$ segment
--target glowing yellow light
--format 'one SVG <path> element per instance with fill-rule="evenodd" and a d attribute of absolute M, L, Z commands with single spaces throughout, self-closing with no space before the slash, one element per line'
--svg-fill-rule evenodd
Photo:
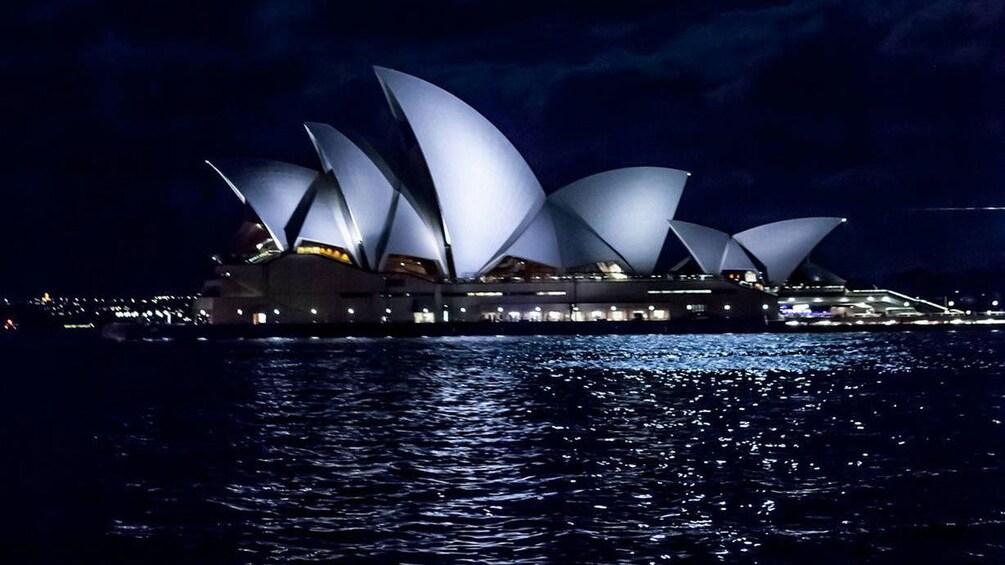
<path fill-rule="evenodd" d="M 343 263 L 352 264 L 352 261 L 348 254 L 342 250 L 331 247 L 316 245 L 297 246 L 296 254 L 318 255 L 332 259 Z"/>

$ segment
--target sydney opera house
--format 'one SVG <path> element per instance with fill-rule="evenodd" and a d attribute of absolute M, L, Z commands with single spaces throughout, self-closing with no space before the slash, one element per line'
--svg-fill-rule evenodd
<path fill-rule="evenodd" d="M 844 219 L 827 217 L 789 219 L 731 234 L 674 218 L 690 172 L 655 166 L 635 167 L 599 172 L 547 193 L 520 153 L 492 123 L 457 97 L 426 81 L 395 70 L 374 69 L 401 134 L 404 158 L 393 166 L 367 144 L 322 123 L 304 124 L 321 164 L 317 169 L 270 161 L 213 161 L 209 163 L 246 207 L 246 219 L 194 307 L 200 320 L 214 324 L 357 323 L 675 321 L 709 319 L 765 322 L 780 317 L 779 291 L 791 287 L 793 277 L 834 276 L 805 262 L 809 252 Z M 679 241 L 690 255 L 678 264 L 660 260 L 665 247 Z"/>

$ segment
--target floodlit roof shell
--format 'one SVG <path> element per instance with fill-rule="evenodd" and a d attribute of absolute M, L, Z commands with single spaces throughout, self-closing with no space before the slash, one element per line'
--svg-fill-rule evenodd
<path fill-rule="evenodd" d="M 598 173 L 567 185 L 549 196 L 548 201 L 571 216 L 580 220 L 608 246 L 616 252 L 624 266 L 638 275 L 648 275 L 653 272 L 666 238 L 668 223 L 674 216 L 688 176 L 686 171 L 659 167 L 632 167 Z"/>
<path fill-rule="evenodd" d="M 437 204 L 444 227 L 444 239 L 449 244 L 456 275 L 462 278 L 476 277 L 491 267 L 499 252 L 519 237 L 518 229 L 532 221 L 546 199 L 538 180 L 522 156 L 502 133 L 478 112 L 450 93 L 421 79 L 390 69 L 376 67 L 375 71 L 396 117 L 407 123 L 416 140 L 436 191 Z"/>
<path fill-rule="evenodd" d="M 828 234 L 836 227 L 845 221 L 843 218 L 829 217 L 808 217 L 781 221 L 763 225 L 741 232 L 732 237 L 764 265 L 767 271 L 765 275 L 768 281 L 775 284 L 783 284 L 798 266 L 820 242 Z"/>

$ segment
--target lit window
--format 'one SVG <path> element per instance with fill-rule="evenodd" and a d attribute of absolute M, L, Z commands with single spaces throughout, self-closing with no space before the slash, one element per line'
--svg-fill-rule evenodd
<path fill-rule="evenodd" d="M 332 259 L 344 263 L 351 264 L 352 260 L 346 252 L 340 249 L 317 244 L 298 246 L 296 252 L 297 254 L 318 255 Z"/>

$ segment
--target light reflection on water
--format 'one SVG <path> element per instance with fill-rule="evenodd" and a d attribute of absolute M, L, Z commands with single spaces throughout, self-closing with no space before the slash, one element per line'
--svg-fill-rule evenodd
<path fill-rule="evenodd" d="M 137 398 L 120 414 L 130 424 L 108 436 L 128 482 L 111 534 L 150 543 L 176 535 L 160 515 L 206 511 L 205 521 L 187 531 L 195 540 L 222 536 L 239 556 L 252 560 L 344 560 L 513 562 L 658 561 L 689 556 L 699 561 L 742 560 L 843 562 L 860 558 L 929 560 L 942 555 L 1003 556 L 1005 497 L 1001 456 L 1005 347 L 997 333 L 889 334 L 444 338 L 404 340 L 274 340 L 149 346 L 131 361 L 170 352 L 183 389 L 194 379 L 214 379 L 203 399 L 173 397 L 173 407 L 154 395 Z M 210 357 L 213 374 L 199 367 Z M 153 474 L 149 465 L 169 465 Z"/>

